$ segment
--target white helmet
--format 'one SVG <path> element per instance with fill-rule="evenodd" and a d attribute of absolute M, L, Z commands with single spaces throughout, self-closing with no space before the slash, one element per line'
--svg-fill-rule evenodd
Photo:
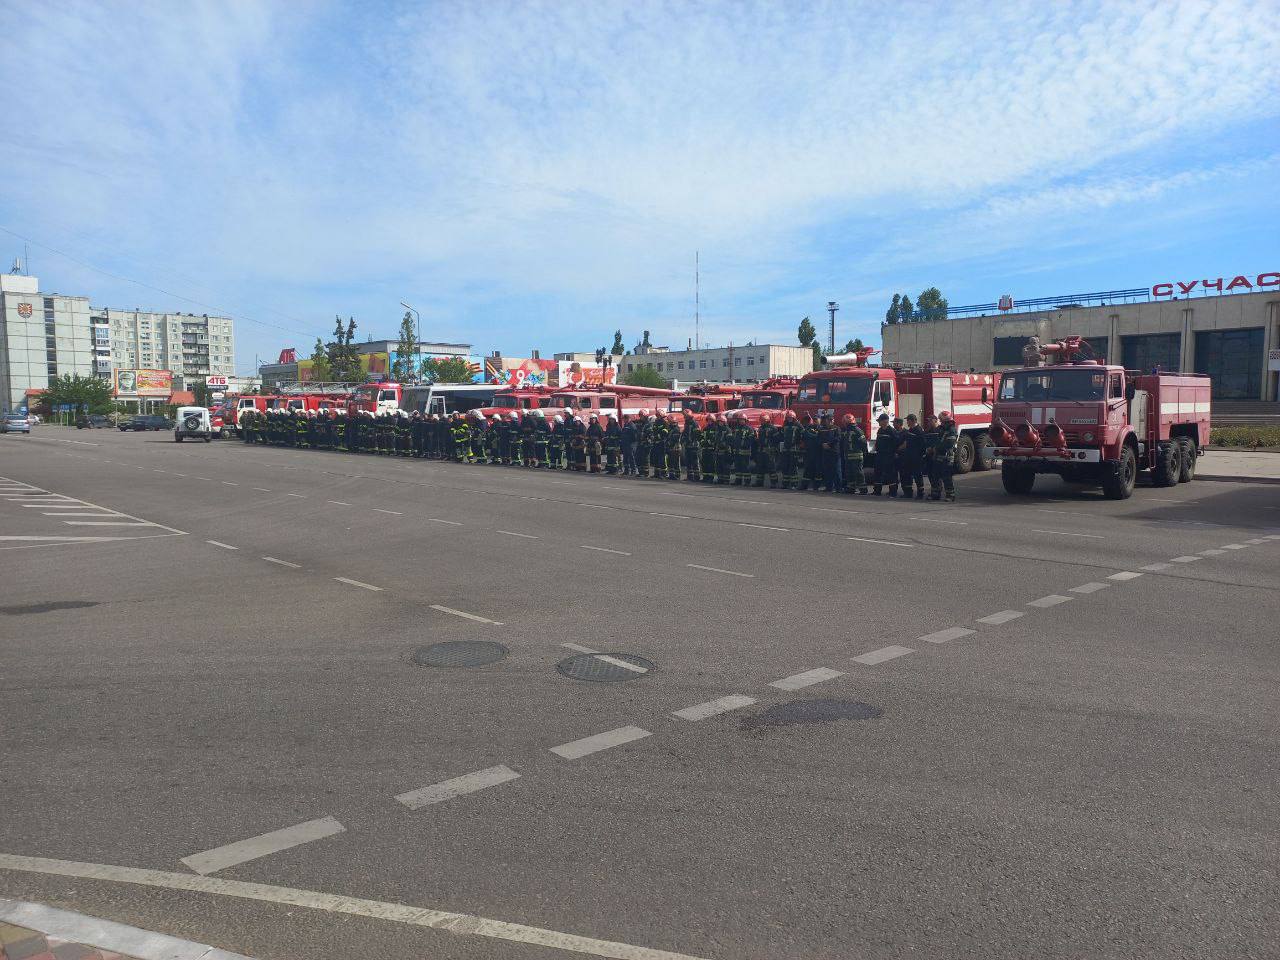
<path fill-rule="evenodd" d="M 498 422 L 502 419 L 500 415 L 495 413 L 496 414 L 492 415 L 492 419 L 494 422 Z"/>
<path fill-rule="evenodd" d="M 591 414 L 589 419 L 592 421 L 597 421 L 598 419 L 598 415 L 593 413 L 594 414 Z"/>
<path fill-rule="evenodd" d="M 513 411 L 509 416 L 509 420 L 519 422 L 519 414 Z"/>
<path fill-rule="evenodd" d="M 555 424 L 562 425 L 564 421 L 561 416 L 556 416 L 553 418 Z"/>
<path fill-rule="evenodd" d="M 531 411 L 532 414 L 545 419 L 547 415 L 545 410 L 539 408 Z"/>

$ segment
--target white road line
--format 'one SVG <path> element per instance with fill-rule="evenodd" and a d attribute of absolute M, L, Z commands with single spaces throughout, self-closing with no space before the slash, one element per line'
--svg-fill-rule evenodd
<path fill-rule="evenodd" d="M 204 477 L 202 476 L 196 476 L 195 479 L 204 481 L 213 482 L 213 478 Z"/>
<path fill-rule="evenodd" d="M 251 489 L 257 492 L 271 492 L 270 488 L 261 488 L 253 487 Z"/>
<path fill-rule="evenodd" d="M 1046 608 L 1054 606 L 1070 601 L 1073 598 L 1059 595 L 1050 595 L 1027 603 L 1026 605 L 1041 608 Z"/>
<path fill-rule="evenodd" d="M 690 517 L 682 515 L 673 515 L 665 513 L 652 512 L 648 515 L 658 517 L 676 519 L 690 519 Z"/>
<path fill-rule="evenodd" d="M 581 508 L 601 509 L 610 510 L 614 509 L 612 506 L 592 503 L 580 503 L 576 505 Z"/>
<path fill-rule="evenodd" d="M 153 526 L 148 521 L 132 521 L 82 520 L 78 521 L 74 520 L 63 520 L 64 524 L 71 525 L 117 526 Z"/>
<path fill-rule="evenodd" d="M 294 493 L 286 493 L 286 496 L 297 498 L 306 498 L 305 495 L 302 495 Z"/>
<path fill-rule="evenodd" d="M 788 528 L 782 528 L 757 524 L 740 522 L 736 525 L 775 532 L 790 532 Z"/>
<path fill-rule="evenodd" d="M 854 662 L 866 665 L 874 665 L 912 653 L 913 649 L 898 645 L 890 645 L 852 658 Z"/>
<path fill-rule="evenodd" d="M 736 498 L 731 498 L 726 497 L 722 498 L 728 502 L 734 502 L 761 505 L 772 505 L 767 501 L 759 501 Z"/>
<path fill-rule="evenodd" d="M 174 473 L 173 476 L 181 478 L 187 478 L 188 475 L 183 474 L 179 473 Z"/>
<path fill-rule="evenodd" d="M 445 613 L 464 618 L 474 621 L 494 625 L 505 625 L 501 622 L 495 621 L 473 614 L 436 604 L 431 604 L 429 608 Z"/>
<path fill-rule="evenodd" d="M 1173 558 L 1172 558 L 1171 562 L 1176 563 L 1185 563 L 1196 562 L 1203 559 L 1197 556 L 1185 555 Z"/>
<path fill-rule="evenodd" d="M 309 842 L 330 837 L 346 830 L 333 816 L 316 819 L 185 857 L 180 861 L 198 874 L 207 875 L 232 866 L 275 853 Z"/>
<path fill-rule="evenodd" d="M 427 518 L 429 522 L 434 522 L 443 524 L 459 526 L 463 525 L 462 523 L 453 521 L 436 518 Z"/>
<path fill-rule="evenodd" d="M 919 516 L 907 516 L 906 519 L 929 522 L 958 525 L 968 525 L 968 522 L 942 519 Z"/>
<path fill-rule="evenodd" d="M 1267 538 L 1253 538 L 1245 541 L 1246 544 L 1255 545 L 1262 544 L 1266 542 Z"/>
<path fill-rule="evenodd" d="M 1237 550 L 1246 549 L 1245 545 L 1241 544 L 1236 544 L 1228 544 L 1222 545 L 1222 549 L 1227 550 Z"/>
<path fill-rule="evenodd" d="M 572 760 L 632 742 L 650 736 L 650 732 L 636 726 L 626 726 L 549 748 L 551 752 L 565 759 Z"/>
<path fill-rule="evenodd" d="M 396 796 L 396 800 L 407 807 L 414 810 L 518 779 L 522 775 L 506 766 L 498 765 L 444 781 Z"/>
<path fill-rule="evenodd" d="M 648 672 L 647 668 L 639 666 L 609 655 L 603 654 L 595 654 L 595 658 L 604 662 L 627 669 L 631 671 L 643 674 Z"/>
<path fill-rule="evenodd" d="M 1070 588 L 1070 592 L 1080 594 L 1091 594 L 1107 588 L 1108 584 L 1097 582 L 1089 582 L 1076 587 Z"/>
<path fill-rule="evenodd" d="M 1093 535 L 1081 533 L 1051 530 L 1033 529 L 1032 532 L 1046 534 L 1097 539 L 1106 539 L 1106 537 L 1101 535 Z"/>
<path fill-rule="evenodd" d="M 572 485 L 577 483 L 576 481 L 558 480 L 552 480 L 551 483 L 553 484 Z"/>
<path fill-rule="evenodd" d="M 843 671 L 839 671 L 823 667 L 825 668 L 817 668 L 790 676 L 768 684 L 777 689 L 789 691 L 795 690 L 839 677 L 843 675 Z"/>
<path fill-rule="evenodd" d="M 587 545 L 580 545 L 581 548 L 600 552 L 626 556 L 630 556 L 631 554 L 627 552 L 609 548 Z"/>
<path fill-rule="evenodd" d="M 847 536 L 846 539 L 853 541 L 909 548 L 913 544 L 875 539 Z"/>
<path fill-rule="evenodd" d="M 596 654 L 599 652 L 591 648 L 568 642 L 564 642 L 560 646 L 585 654 Z"/>
<path fill-rule="evenodd" d="M 82 507 L 73 509 L 61 509 L 54 511 L 42 511 L 42 515 L 48 516 L 67 517 L 100 517 L 104 518 L 111 517 L 119 517 L 120 514 L 110 511 L 104 512 L 96 510 L 93 508 Z"/>
<path fill-rule="evenodd" d="M 298 569 L 302 565 L 269 556 L 262 556 L 263 560 L 294 569 Z"/>
<path fill-rule="evenodd" d="M 0 869 L 29 873 L 133 884 L 160 889 L 181 890 L 309 909 L 333 914 L 368 917 L 383 921 L 437 929 L 459 936 L 477 936 L 564 950 L 590 956 L 630 960 L 699 960 L 691 955 L 651 949 L 458 913 L 251 882 L 119 866 L 0 854 Z M 207 960 L 226 960 L 212 955 Z"/>
<path fill-rule="evenodd" d="M 1226 551 L 1222 549 L 1211 549 L 1200 551 L 1200 554 L 1204 556 L 1218 556 L 1226 554 Z"/>
<path fill-rule="evenodd" d="M 1023 616 L 1023 611 L 1004 610 L 982 618 L 978 618 L 977 622 L 989 625 L 1001 625 Z"/>
<path fill-rule="evenodd" d="M 1172 564 L 1166 563 L 1154 563 L 1152 564 L 1141 566 L 1141 570 L 1155 572 L 1162 571 L 1170 568 Z"/>
<path fill-rule="evenodd" d="M 961 627 L 952 627 L 922 636 L 916 639 L 922 641 L 937 644 L 945 643 L 955 639 L 974 634 L 974 630 Z"/>
<path fill-rule="evenodd" d="M 686 564 L 686 566 L 691 568 L 720 573 L 746 578 L 755 578 L 753 574 L 739 572 L 695 564 Z"/>
<path fill-rule="evenodd" d="M 400 516 L 404 513 L 397 511 L 389 510 L 381 508 L 371 508 L 375 512 L 380 512 L 386 514 Z"/>
<path fill-rule="evenodd" d="M 371 591 L 382 592 L 383 588 L 356 580 L 343 577 L 334 577 L 335 581 L 343 583 Z"/>
<path fill-rule="evenodd" d="M 540 539 L 540 537 L 535 535 L 531 535 L 505 530 L 496 530 L 495 532 L 499 534 L 528 539 Z"/>
<path fill-rule="evenodd" d="M 734 694 L 678 710 L 673 712 L 673 716 L 690 721 L 697 721 L 757 703 L 756 698 Z"/>
<path fill-rule="evenodd" d="M 349 502 L 338 501 L 334 500 L 326 500 L 326 502 L 331 504 L 348 506 L 351 505 Z"/>
<path fill-rule="evenodd" d="M 238 486 L 238 482 L 228 481 L 222 480 L 221 483 L 225 485 L 229 485 Z"/>
<path fill-rule="evenodd" d="M 220 548 L 228 550 L 238 550 L 238 547 L 214 540 L 206 540 L 205 542 Z"/>
<path fill-rule="evenodd" d="M 1124 571 L 1119 573 L 1113 574 L 1108 576 L 1107 579 L 1120 582 L 1132 580 L 1142 576 L 1144 574 L 1130 571 Z"/>

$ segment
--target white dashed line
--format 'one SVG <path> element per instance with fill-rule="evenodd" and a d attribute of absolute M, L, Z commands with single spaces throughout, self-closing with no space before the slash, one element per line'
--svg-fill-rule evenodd
<path fill-rule="evenodd" d="M 673 515 L 665 513 L 651 512 L 649 515 L 657 517 L 676 519 L 690 519 L 690 517 L 682 515 Z"/>
<path fill-rule="evenodd" d="M 728 695 L 717 699 L 678 710 L 673 712 L 673 716 L 690 721 L 697 721 L 757 703 L 755 698 L 743 695 Z"/>
<path fill-rule="evenodd" d="M 1023 611 L 1004 610 L 982 618 L 978 618 L 977 622 L 989 625 L 1001 625 L 1023 616 Z"/>
<path fill-rule="evenodd" d="M 629 552 L 589 545 L 580 545 L 581 548 L 599 552 L 603 552 L 613 554 L 625 556 L 631 556 Z"/>
<path fill-rule="evenodd" d="M 270 488 L 261 488 L 253 487 L 252 490 L 259 492 L 271 492 Z"/>
<path fill-rule="evenodd" d="M 450 525 L 459 526 L 464 525 L 459 522 L 435 518 L 427 518 L 428 522 L 432 522 Z"/>
<path fill-rule="evenodd" d="M 237 486 L 240 485 L 236 482 L 223 480 L 221 483 L 227 485 Z"/>
<path fill-rule="evenodd" d="M 736 525 L 745 527 L 769 531 L 776 532 L 789 532 L 788 528 L 782 528 L 771 526 L 762 525 L 750 523 L 741 522 Z"/>
<path fill-rule="evenodd" d="M 1033 529 L 1032 532 L 1046 534 L 1097 539 L 1106 539 L 1106 537 L 1101 535 L 1093 535 L 1081 533 L 1050 530 Z"/>
<path fill-rule="evenodd" d="M 494 625 L 504 625 L 502 622 L 494 621 L 487 618 L 444 606 L 435 604 L 431 604 L 429 608 L 445 613 L 478 622 Z"/>
<path fill-rule="evenodd" d="M 787 677 L 771 683 L 768 685 L 781 690 L 791 691 L 833 679 L 843 675 L 843 672 L 823 667 L 825 668 L 817 668 Z"/>
<path fill-rule="evenodd" d="M 1027 602 L 1027 605 L 1039 608 L 1046 608 L 1054 606 L 1070 601 L 1073 598 L 1059 595 L 1051 595 Z"/>
<path fill-rule="evenodd" d="M 332 500 L 326 500 L 326 502 L 331 504 L 338 505 L 349 506 L 352 505 L 348 502 Z"/>
<path fill-rule="evenodd" d="M 404 513 L 397 511 L 389 510 L 381 508 L 372 508 L 373 511 L 391 515 L 401 516 Z"/>
<path fill-rule="evenodd" d="M 1222 549 L 1218 549 L 1211 548 L 1199 552 L 1203 556 L 1218 556 L 1226 554 L 1226 551 Z"/>
<path fill-rule="evenodd" d="M 1266 542 L 1267 538 L 1253 538 L 1245 541 L 1246 544 L 1255 545 L 1261 544 Z"/>
<path fill-rule="evenodd" d="M 1203 559 L 1197 556 L 1184 555 L 1178 557 L 1172 558 L 1171 562 L 1176 563 L 1185 563 L 1196 562 Z"/>
<path fill-rule="evenodd" d="M 913 649 L 898 645 L 890 645 L 852 658 L 854 662 L 866 665 L 874 665 L 912 653 Z"/>
<path fill-rule="evenodd" d="M 576 505 L 581 508 L 600 509 L 610 510 L 614 509 L 612 506 L 592 503 L 580 503 Z"/>
<path fill-rule="evenodd" d="M 457 777 L 396 796 L 396 800 L 410 809 L 417 809 L 512 781 L 519 778 L 520 774 L 506 766 L 499 765 Z"/>
<path fill-rule="evenodd" d="M 1158 572 L 1171 568 L 1171 564 L 1167 563 L 1154 563 L 1152 564 L 1142 566 L 1141 569 L 1145 571 Z"/>
<path fill-rule="evenodd" d="M 968 525 L 968 522 L 918 516 L 907 516 L 906 519 L 926 522 L 930 522 L 955 525 Z"/>
<path fill-rule="evenodd" d="M 561 646 L 585 654 L 598 654 L 597 650 L 569 642 L 565 642 L 560 644 Z"/>
<path fill-rule="evenodd" d="M 206 540 L 205 542 L 220 548 L 228 550 L 238 550 L 238 547 L 214 540 Z"/>
<path fill-rule="evenodd" d="M 335 581 L 340 582 L 370 591 L 381 592 L 383 588 L 356 580 L 343 577 L 334 577 Z"/>
<path fill-rule="evenodd" d="M 528 539 L 540 539 L 540 537 L 535 535 L 531 535 L 505 530 L 496 530 L 495 532 L 499 534 Z"/>
<path fill-rule="evenodd" d="M 297 498 L 306 498 L 305 495 L 302 495 L 294 493 L 286 493 L 286 496 Z"/>
<path fill-rule="evenodd" d="M 345 828 L 333 817 L 320 818 L 182 858 L 181 862 L 198 874 L 207 875 L 223 869 L 306 843 L 325 838 L 344 832 Z"/>
<path fill-rule="evenodd" d="M 1137 572 L 1125 571 L 1110 575 L 1107 579 L 1119 582 L 1129 581 L 1140 577 L 1144 574 Z"/>
<path fill-rule="evenodd" d="M 875 539 L 847 536 L 845 539 L 853 541 L 909 548 L 913 544 Z"/>
<path fill-rule="evenodd" d="M 294 569 L 298 569 L 302 566 L 299 564 L 268 556 L 263 556 L 262 559 L 269 562 Z"/>
<path fill-rule="evenodd" d="M 1226 544 L 1222 546 L 1222 549 L 1227 550 L 1236 550 L 1247 549 L 1243 544 Z"/>
<path fill-rule="evenodd" d="M 1070 592 L 1080 594 L 1091 594 L 1107 588 L 1108 584 L 1097 582 L 1089 582 L 1076 587 L 1070 588 Z"/>
<path fill-rule="evenodd" d="M 961 627 L 952 627 L 923 636 L 919 637 L 918 640 L 931 643 L 938 644 L 945 643 L 955 639 L 974 634 L 974 630 Z"/>
<path fill-rule="evenodd" d="M 549 749 L 553 753 L 565 759 L 572 760 L 629 743 L 650 736 L 650 732 L 636 726 L 627 726 L 566 743 Z"/>
<path fill-rule="evenodd" d="M 686 566 L 691 568 L 720 573 L 745 578 L 755 578 L 753 574 L 739 572 L 695 564 L 686 564 Z"/>

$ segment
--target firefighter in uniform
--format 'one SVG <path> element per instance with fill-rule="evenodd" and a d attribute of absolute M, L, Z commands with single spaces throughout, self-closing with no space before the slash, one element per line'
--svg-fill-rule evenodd
<path fill-rule="evenodd" d="M 830 411 L 822 415 L 819 428 L 821 467 L 822 477 L 826 492 L 832 493 L 842 486 L 840 478 L 841 457 L 840 448 L 840 434 L 834 423 L 834 416 Z"/>
<path fill-rule="evenodd" d="M 863 469 L 864 456 L 866 451 L 866 437 L 853 415 L 846 413 L 841 431 L 841 455 L 843 459 L 844 471 L 845 492 L 867 495 L 868 489 Z"/>
<path fill-rule="evenodd" d="M 452 459 L 457 463 L 470 462 L 470 429 L 467 422 L 460 412 L 455 412 L 452 416 L 450 433 L 452 449 Z"/>
<path fill-rule="evenodd" d="M 637 451 L 638 441 L 643 412 L 639 416 L 626 420 L 621 427 L 622 476 L 638 476 Z"/>
<path fill-rule="evenodd" d="M 550 451 L 550 424 L 542 411 L 538 410 L 533 413 L 534 429 L 534 465 L 539 468 L 547 466 L 549 461 Z"/>
<path fill-rule="evenodd" d="M 586 461 L 586 446 L 587 442 L 585 425 L 579 418 L 574 417 L 570 424 L 568 457 L 570 470 L 580 472 L 585 471 Z"/>
<path fill-rule="evenodd" d="M 720 428 L 714 416 L 709 416 L 701 432 L 700 441 L 700 462 L 699 467 L 700 477 L 703 483 L 711 484 L 715 482 L 717 470 L 717 454 L 720 437 Z"/>
<path fill-rule="evenodd" d="M 650 423 L 650 434 L 649 465 L 653 479 L 659 479 L 662 475 L 665 462 L 666 437 L 668 426 L 664 413 L 659 409 Z"/>
<path fill-rule="evenodd" d="M 665 442 L 666 475 L 667 480 L 680 480 L 681 468 L 683 457 L 683 437 L 681 428 L 673 416 L 667 423 Z"/>
<path fill-rule="evenodd" d="M 780 430 L 773 422 L 773 415 L 765 413 L 762 417 L 756 439 L 756 460 L 755 487 L 764 487 L 766 474 L 771 488 L 777 488 L 779 484 L 778 459 L 778 447 L 781 436 Z"/>
<path fill-rule="evenodd" d="M 731 440 L 733 453 L 733 472 L 732 485 L 751 486 L 752 461 L 755 445 L 755 434 L 742 416 L 730 415 Z"/>
<path fill-rule="evenodd" d="M 603 449 L 604 431 L 600 424 L 598 415 L 592 413 L 586 432 L 587 443 L 586 447 L 590 473 L 601 473 L 601 464 Z"/>
<path fill-rule="evenodd" d="M 619 471 L 620 460 L 622 447 L 622 431 L 614 417 L 606 414 L 603 445 L 605 460 L 605 473 L 609 475 L 617 475 Z"/>
<path fill-rule="evenodd" d="M 686 411 L 681 440 L 684 453 L 685 476 L 686 482 L 697 482 L 700 478 L 700 465 L 702 432 L 691 412 Z"/>
<path fill-rule="evenodd" d="M 809 414 L 805 414 L 802 423 L 803 460 L 804 470 L 800 488 L 803 492 L 812 489 L 817 492 L 822 461 L 822 439 L 820 425 Z"/>
<path fill-rule="evenodd" d="M 735 455 L 735 437 L 724 414 L 715 414 L 715 420 L 718 430 L 716 449 L 716 484 L 727 485 L 731 482 Z"/>
<path fill-rule="evenodd" d="M 873 495 L 881 497 L 883 486 L 887 483 L 889 487 L 889 496 L 896 497 L 898 480 L 894 462 L 898 442 L 897 435 L 892 426 L 888 415 L 883 413 L 877 418 L 878 428 L 874 443 L 875 463 L 875 478 Z"/>
<path fill-rule="evenodd" d="M 635 459 L 636 463 L 635 475 L 642 478 L 649 478 L 650 432 L 650 425 L 655 419 L 647 409 L 641 410 L 636 424 L 637 436 Z"/>
<path fill-rule="evenodd" d="M 787 411 L 782 432 L 780 456 L 781 463 L 782 485 L 784 489 L 797 489 L 799 485 L 799 476 L 803 453 L 803 429 L 794 411 Z"/>
<path fill-rule="evenodd" d="M 937 439 L 933 447 L 933 467 L 930 474 L 931 499 L 938 500 L 944 489 L 947 502 L 956 502 L 956 497 L 953 480 L 955 451 L 958 441 L 958 430 L 948 411 L 940 411 L 937 432 Z"/>
<path fill-rule="evenodd" d="M 555 470 L 561 469 L 563 457 L 564 439 L 564 418 L 558 415 L 553 417 L 549 426 L 548 441 L 548 465 L 550 469 Z"/>
<path fill-rule="evenodd" d="M 921 500 L 925 498 L 924 481 L 924 474 L 926 439 L 925 434 L 919 424 L 915 414 L 908 414 L 906 421 L 906 428 L 901 434 L 900 480 L 902 485 L 903 496 L 910 500 L 914 486 L 916 500 Z"/>

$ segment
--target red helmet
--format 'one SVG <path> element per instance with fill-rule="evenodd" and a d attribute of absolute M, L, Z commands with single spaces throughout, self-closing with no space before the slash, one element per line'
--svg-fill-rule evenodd
<path fill-rule="evenodd" d="M 797 420 L 797 415 L 794 410 L 789 410 L 786 414 L 786 420 L 791 421 Z"/>
<path fill-rule="evenodd" d="M 951 419 L 951 414 L 948 410 L 943 410 L 938 412 L 938 418 L 942 421 L 947 421 Z"/>
<path fill-rule="evenodd" d="M 842 421 L 845 425 L 850 425 L 854 423 L 854 418 L 852 414 L 845 414 Z"/>

